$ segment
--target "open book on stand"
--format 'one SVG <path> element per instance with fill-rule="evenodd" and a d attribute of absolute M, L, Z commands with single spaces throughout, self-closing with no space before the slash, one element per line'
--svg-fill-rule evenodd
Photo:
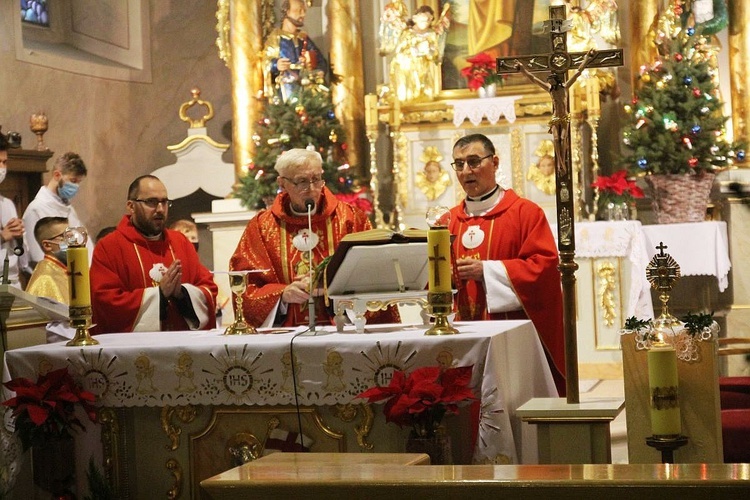
<path fill-rule="evenodd" d="M 323 282 L 329 296 L 383 293 L 399 293 L 425 290 L 428 281 L 427 246 L 427 231 L 412 229 L 399 232 L 383 229 L 374 229 L 367 231 L 348 234 L 341 240 L 323 274 Z"/>

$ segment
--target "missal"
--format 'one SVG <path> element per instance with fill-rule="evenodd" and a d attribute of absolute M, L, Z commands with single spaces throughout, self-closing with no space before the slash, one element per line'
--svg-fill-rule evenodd
<path fill-rule="evenodd" d="M 400 232 L 384 229 L 373 229 L 344 236 L 326 266 L 322 271 L 324 289 L 329 296 L 376 293 L 395 293 L 425 289 L 428 280 L 427 249 L 427 230 L 410 229 Z"/>

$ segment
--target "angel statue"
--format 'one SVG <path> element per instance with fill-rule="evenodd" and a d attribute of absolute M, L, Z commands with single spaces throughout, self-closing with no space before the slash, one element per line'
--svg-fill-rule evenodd
<path fill-rule="evenodd" d="M 426 5 L 419 7 L 410 19 L 406 20 L 406 9 L 402 2 L 391 2 L 387 5 L 381 18 L 380 37 L 380 50 L 383 55 L 394 54 L 390 64 L 390 87 L 400 102 L 410 102 L 429 101 L 436 97 L 440 89 L 440 68 L 444 50 L 447 31 L 451 21 L 446 17 L 451 4 L 446 3 L 440 16 L 436 21 L 433 9 Z"/>
<path fill-rule="evenodd" d="M 539 190 L 548 195 L 555 195 L 555 158 L 554 145 L 552 141 L 546 139 L 541 141 L 533 155 L 538 156 L 538 161 L 530 165 L 526 178 L 534 184 Z"/>

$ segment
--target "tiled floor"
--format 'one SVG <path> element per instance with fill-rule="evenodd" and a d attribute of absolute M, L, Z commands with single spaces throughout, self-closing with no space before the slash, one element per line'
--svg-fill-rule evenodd
<path fill-rule="evenodd" d="M 588 398 L 608 397 L 619 398 L 624 398 L 624 389 L 623 380 L 619 379 L 609 380 L 587 380 L 580 380 L 580 397 L 582 401 Z M 625 409 L 620 414 L 610 425 L 610 430 L 612 445 L 612 463 L 617 464 L 628 463 L 628 455 Z"/>

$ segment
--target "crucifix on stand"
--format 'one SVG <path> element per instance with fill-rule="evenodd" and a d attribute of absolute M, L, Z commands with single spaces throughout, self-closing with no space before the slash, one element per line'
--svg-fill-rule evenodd
<path fill-rule="evenodd" d="M 552 117 L 549 123 L 553 139 L 555 153 L 557 225 L 561 278 L 563 290 L 563 317 L 566 351 L 566 386 L 568 403 L 579 403 L 578 383 L 575 287 L 575 272 L 578 267 L 574 260 L 575 252 L 573 190 L 573 180 L 571 164 L 568 90 L 586 68 L 622 66 L 624 52 L 620 49 L 592 50 L 588 52 L 571 53 L 567 52 L 567 33 L 572 23 L 566 19 L 566 7 L 562 5 L 550 6 L 550 20 L 544 23 L 550 34 L 551 52 L 546 54 L 497 58 L 497 74 L 522 73 L 550 94 L 552 101 Z M 539 72 L 550 72 L 546 82 L 533 74 Z M 570 79 L 567 75 L 571 68 L 577 70 Z"/>

